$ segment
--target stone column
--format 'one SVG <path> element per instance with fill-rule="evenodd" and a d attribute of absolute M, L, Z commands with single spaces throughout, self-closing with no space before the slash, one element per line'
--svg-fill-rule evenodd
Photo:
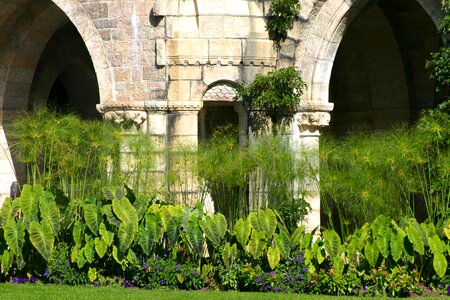
<path fill-rule="evenodd" d="M 315 102 L 309 101 L 300 106 L 300 111 L 295 114 L 294 122 L 297 126 L 293 126 L 294 133 L 292 137 L 292 144 L 294 148 L 298 150 L 299 155 L 307 155 L 314 170 L 312 176 L 299 183 L 301 189 L 307 192 L 307 200 L 311 207 L 311 209 L 306 221 L 306 230 L 311 231 L 316 228 L 320 229 L 320 206 L 319 165 L 319 145 L 320 129 L 329 125 L 331 116 L 329 112 L 333 109 L 333 104 L 329 103 Z M 316 230 L 316 235 L 320 232 Z"/>
<path fill-rule="evenodd" d="M 0 110 L 0 207 L 2 206 L 3 202 L 6 198 L 10 196 L 10 190 L 11 184 L 17 180 L 14 166 L 10 150 L 8 144 L 3 125 L 3 111 Z"/>

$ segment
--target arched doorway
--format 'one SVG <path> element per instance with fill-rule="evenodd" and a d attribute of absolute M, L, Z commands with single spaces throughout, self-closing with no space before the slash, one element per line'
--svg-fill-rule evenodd
<path fill-rule="evenodd" d="M 0 141 L 3 150 L 0 154 L 0 202 L 9 194 L 9 189 L 12 182 L 24 177 L 24 171 L 22 166 L 16 164 L 9 151 L 7 136 L 8 122 L 37 103 L 45 104 L 50 96 L 63 99 L 70 104 L 74 104 L 72 110 L 77 111 L 80 115 L 91 118 L 99 116 L 95 109 L 95 104 L 100 102 L 99 94 L 104 95 L 104 101 L 111 101 L 111 78 L 105 75 L 109 73 L 105 55 L 101 55 L 103 49 L 100 36 L 84 10 L 80 9 L 81 3 L 76 1 L 50 0 L 12 0 L 3 2 L 0 6 Z M 99 82 L 96 81 L 99 74 L 101 75 Z M 74 47 L 68 50 L 67 46 Z M 65 44 L 66 49 L 62 51 Z"/>
<path fill-rule="evenodd" d="M 232 83 L 224 82 L 218 82 L 211 85 L 205 93 L 202 99 L 203 103 L 203 107 L 199 114 L 199 129 L 198 136 L 200 142 L 208 140 L 216 129 L 227 125 L 231 125 L 238 128 L 240 138 L 242 143 L 246 139 L 248 123 L 247 114 L 241 102 L 237 101 L 238 97 L 236 89 Z"/>
<path fill-rule="evenodd" d="M 418 114 L 421 109 L 435 106 L 437 101 L 432 82 L 428 79 L 429 73 L 425 68 L 425 64 L 431 53 L 439 48 L 440 42 L 435 25 L 430 17 L 420 4 L 414 0 L 381 0 L 367 3 L 360 11 L 347 28 L 338 49 L 333 65 L 329 87 L 329 100 L 335 104 L 330 125 L 328 130 L 337 135 L 345 134 L 350 131 L 387 129 L 401 123 L 412 124 L 417 118 Z"/>

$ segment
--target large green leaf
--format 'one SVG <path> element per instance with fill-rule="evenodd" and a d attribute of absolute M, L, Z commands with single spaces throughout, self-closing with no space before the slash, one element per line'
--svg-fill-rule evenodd
<path fill-rule="evenodd" d="M 13 200 L 9 197 L 4 200 L 4 201 L 1 207 L 0 214 L 1 223 L 0 223 L 2 227 L 6 225 L 7 221 L 11 218 L 15 218 L 18 214 L 20 210 L 21 203 L 21 199 L 19 198 Z"/>
<path fill-rule="evenodd" d="M 73 231 L 73 235 L 74 241 L 76 245 L 81 245 L 83 241 L 83 235 L 84 231 L 83 224 L 78 221 L 74 224 Z"/>
<path fill-rule="evenodd" d="M 150 199 L 142 195 L 139 195 L 134 202 L 133 205 L 136 210 L 138 216 L 138 220 L 140 220 L 144 217 L 149 205 L 150 201 Z"/>
<path fill-rule="evenodd" d="M 223 238 L 225 234 L 227 229 L 227 225 L 226 218 L 220 213 L 213 215 L 207 215 L 204 220 L 200 224 L 201 228 L 207 237 L 213 244 L 217 246 L 221 243 L 221 239 Z"/>
<path fill-rule="evenodd" d="M 119 227 L 118 233 L 117 234 L 119 241 L 119 249 L 121 253 L 125 253 L 128 250 L 132 243 L 136 234 L 137 230 L 132 223 L 122 223 Z"/>
<path fill-rule="evenodd" d="M 447 260 L 444 254 L 435 254 L 433 258 L 433 266 L 435 270 L 437 275 L 442 278 L 445 274 L 447 270 Z"/>
<path fill-rule="evenodd" d="M 294 247 L 299 246 L 302 241 L 305 235 L 305 226 L 303 225 L 298 227 L 297 227 L 295 231 L 293 233 L 291 237 L 292 245 Z"/>
<path fill-rule="evenodd" d="M 421 234 L 417 228 L 414 224 L 410 223 L 407 230 L 407 236 L 409 240 L 412 244 L 414 248 L 415 251 L 422 255 L 424 254 L 424 242 Z"/>
<path fill-rule="evenodd" d="M 112 205 L 106 204 L 108 205 L 103 205 L 102 209 L 101 209 L 103 214 L 106 215 L 107 219 L 109 223 L 110 224 L 114 226 L 119 227 L 121 224 L 120 220 L 116 217 L 112 210 Z"/>
<path fill-rule="evenodd" d="M 236 244 L 233 244 L 231 247 L 230 243 L 227 242 L 224 246 L 223 248 L 222 255 L 222 260 L 224 264 L 227 268 L 229 268 L 231 264 L 237 257 L 237 248 Z"/>
<path fill-rule="evenodd" d="M 60 212 L 57 205 L 55 201 L 55 198 L 53 194 L 47 191 L 46 191 L 41 199 L 39 203 L 40 210 L 40 214 L 42 219 L 47 219 L 49 222 L 53 231 L 53 233 L 56 237 L 58 235 L 60 228 L 61 219 L 60 216 Z"/>
<path fill-rule="evenodd" d="M 145 224 L 145 228 L 149 236 L 148 238 L 149 238 L 150 243 L 158 242 L 161 238 L 163 234 L 163 227 L 162 220 L 159 214 L 159 213 L 154 215 L 152 214 L 147 214 Z"/>
<path fill-rule="evenodd" d="M 203 252 L 203 234 L 198 223 L 198 219 L 195 215 L 191 215 L 188 222 L 187 235 L 188 241 L 195 253 L 201 255 Z"/>
<path fill-rule="evenodd" d="M 99 225 L 101 221 L 101 214 L 100 210 L 98 206 L 93 204 L 86 204 L 88 205 L 84 205 L 84 216 L 85 222 L 87 226 L 91 231 L 96 237 L 99 233 Z"/>
<path fill-rule="evenodd" d="M 333 230 L 327 230 L 323 232 L 323 239 L 324 247 L 327 253 L 330 255 L 331 259 L 332 259 L 338 255 L 339 255 L 339 246 L 341 245 L 341 241 L 339 235 Z"/>
<path fill-rule="evenodd" d="M 333 267 L 335 271 L 336 272 L 332 275 L 339 277 L 341 276 L 344 270 L 345 264 L 343 258 L 340 256 L 335 256 L 333 259 Z"/>
<path fill-rule="evenodd" d="M 146 255 L 148 256 L 151 254 L 152 250 L 152 246 L 153 244 L 149 234 L 147 230 L 144 226 L 140 226 L 139 231 L 139 244 Z"/>
<path fill-rule="evenodd" d="M 274 239 L 276 247 L 277 249 L 278 247 L 281 257 L 286 259 L 287 258 L 289 257 L 291 246 L 291 241 L 288 235 L 287 235 L 284 231 L 279 234 L 274 233 Z"/>
<path fill-rule="evenodd" d="M 269 265 L 272 270 L 275 269 L 280 261 L 280 253 L 279 248 L 275 248 L 269 247 L 267 251 L 267 257 L 269 264 Z"/>
<path fill-rule="evenodd" d="M 306 233 L 300 244 L 300 249 L 304 250 L 309 249 L 310 249 L 313 241 L 313 234 L 311 232 L 307 232 L 309 233 Z"/>
<path fill-rule="evenodd" d="M 368 241 L 365 246 L 364 248 L 364 252 L 365 256 L 371 267 L 375 267 L 376 264 L 378 259 L 379 253 L 376 243 L 373 243 L 373 244 Z"/>
<path fill-rule="evenodd" d="M 377 246 L 377 247 L 384 258 L 386 258 L 390 255 L 389 248 L 392 232 L 391 228 L 387 229 L 379 230 L 378 236 L 376 237 L 375 242 Z"/>
<path fill-rule="evenodd" d="M 265 210 L 260 209 L 258 212 L 258 217 L 259 223 L 262 229 L 269 238 L 273 236 L 277 227 L 277 219 L 275 213 L 269 208 Z"/>
<path fill-rule="evenodd" d="M 21 199 L 21 207 L 26 228 L 28 229 L 31 221 L 38 221 L 38 217 L 39 201 L 44 196 L 44 191 L 42 187 L 38 185 L 34 186 L 34 188 L 27 184 L 23 187 L 20 199 Z"/>
<path fill-rule="evenodd" d="M 3 274 L 7 274 L 12 264 L 14 256 L 14 254 L 7 250 L 4 250 L 2 255 L 1 258 L 1 270 Z"/>
<path fill-rule="evenodd" d="M 120 221 L 121 221 L 125 224 L 131 224 L 131 227 L 132 225 L 136 231 L 138 227 L 138 216 L 136 210 L 127 198 L 123 197 L 125 198 L 119 199 L 121 200 L 115 199 L 112 200 L 112 205 L 113 211 L 116 215 Z"/>
<path fill-rule="evenodd" d="M 31 221 L 29 232 L 29 237 L 31 242 L 37 251 L 43 256 L 45 260 L 49 260 L 51 256 L 54 244 L 54 237 L 52 229 L 50 224 L 47 219 L 43 219 L 41 224 L 35 221 Z"/>
<path fill-rule="evenodd" d="M 319 239 L 317 239 L 313 245 L 311 250 L 312 252 L 312 257 L 315 257 L 319 265 L 322 264 L 322 263 L 325 259 L 323 252 L 322 245 L 322 241 Z"/>
<path fill-rule="evenodd" d="M 234 226 L 234 232 L 237 240 L 245 250 L 251 231 L 251 226 L 249 218 L 248 218 L 244 221 L 243 219 L 239 219 Z"/>
<path fill-rule="evenodd" d="M 99 226 L 99 232 L 102 239 L 107 245 L 107 246 L 111 246 L 112 242 L 113 244 L 114 236 L 114 232 L 110 231 L 106 228 L 106 225 L 102 222 Z"/>
<path fill-rule="evenodd" d="M 259 222 L 258 214 L 255 212 L 250 212 L 247 218 L 247 219 L 250 223 L 252 228 L 257 231 L 261 231 L 262 229 Z"/>
<path fill-rule="evenodd" d="M 99 237 L 96 237 L 95 240 L 95 248 L 97 255 L 101 258 L 103 258 L 106 253 L 108 246 L 108 245 L 104 240 Z"/>
<path fill-rule="evenodd" d="M 364 247 L 369 236 L 370 228 L 370 224 L 366 222 L 360 230 L 360 234 L 359 239 L 357 245 L 357 250 L 358 252 L 362 250 Z"/>
<path fill-rule="evenodd" d="M 266 240 L 266 234 L 262 231 L 252 230 L 251 236 L 250 240 L 248 244 L 248 250 L 254 259 L 257 259 L 263 255 L 266 248 L 267 241 Z"/>
<path fill-rule="evenodd" d="M 357 230 L 354 234 L 349 237 L 350 241 L 348 242 L 347 249 L 347 258 L 349 263 L 353 263 L 357 249 L 357 245 L 359 238 L 359 233 Z"/>
<path fill-rule="evenodd" d="M 180 224 L 181 222 L 178 218 L 172 217 L 169 221 L 167 225 L 167 241 L 169 246 L 171 247 L 175 246 L 178 241 Z"/>
<path fill-rule="evenodd" d="M 393 234 L 391 238 L 390 245 L 391 250 L 391 254 L 395 262 L 397 262 L 402 256 L 402 255 L 404 248 L 404 236 L 401 234 Z"/>
<path fill-rule="evenodd" d="M 96 250 L 95 249 L 95 241 L 94 239 L 90 239 L 86 244 L 83 249 L 85 258 L 89 263 L 90 264 L 92 263 L 95 255 Z"/>
<path fill-rule="evenodd" d="M 6 224 L 4 228 L 4 236 L 5 240 L 9 247 L 12 253 L 18 256 L 22 255 L 22 247 L 24 243 L 25 236 L 25 232 L 24 225 L 22 220 L 15 221 L 14 219 L 9 219 Z"/>
<path fill-rule="evenodd" d="M 428 244 L 430 248 L 430 249 L 434 255 L 441 254 L 443 254 L 446 249 L 446 245 L 445 244 L 440 238 L 437 234 L 432 235 L 434 236 L 429 236 L 428 239 Z"/>

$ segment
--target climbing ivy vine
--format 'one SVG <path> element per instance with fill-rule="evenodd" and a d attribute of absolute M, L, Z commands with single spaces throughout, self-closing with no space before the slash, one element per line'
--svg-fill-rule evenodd
<path fill-rule="evenodd" d="M 292 29 L 295 21 L 300 10 L 300 3 L 296 0 L 273 0 L 269 10 L 269 14 L 266 19 L 266 29 L 269 35 L 269 37 L 275 44 L 279 49 L 280 43 L 286 39 L 288 31 Z"/>

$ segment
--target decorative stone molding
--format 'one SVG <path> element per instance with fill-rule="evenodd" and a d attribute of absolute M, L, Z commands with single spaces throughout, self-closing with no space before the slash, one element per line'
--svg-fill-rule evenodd
<path fill-rule="evenodd" d="M 299 106 L 299 111 L 304 112 L 314 112 L 319 111 L 324 112 L 328 112 L 332 111 L 334 107 L 334 103 L 331 103 L 327 102 L 327 103 L 319 101 L 303 101 Z"/>
<path fill-rule="evenodd" d="M 170 103 L 163 101 L 147 101 L 144 103 L 144 107 L 146 111 L 166 111 L 170 112 L 171 111 L 197 111 L 201 110 L 202 106 L 202 103 L 197 101 L 180 101 L 168 102 Z"/>
<path fill-rule="evenodd" d="M 331 115 L 327 112 L 320 111 L 318 112 L 301 112 L 297 114 L 296 118 L 301 134 L 306 132 L 318 134 L 318 130 L 323 127 L 328 126 L 331 119 Z"/>
<path fill-rule="evenodd" d="M 221 84 L 217 84 L 208 89 L 204 95 L 202 100 L 205 101 L 226 101 L 231 102 L 237 100 L 238 98 L 237 90 L 232 86 L 230 84 L 222 83 Z"/>
<path fill-rule="evenodd" d="M 139 111 L 144 110 L 144 103 L 140 101 L 139 102 L 129 101 L 124 102 L 118 101 L 114 101 L 116 102 L 105 102 L 101 104 L 97 104 L 96 108 L 100 113 L 105 114 L 106 112 L 113 111 L 121 111 L 119 110 L 126 111 L 130 110 L 133 111 Z"/>

